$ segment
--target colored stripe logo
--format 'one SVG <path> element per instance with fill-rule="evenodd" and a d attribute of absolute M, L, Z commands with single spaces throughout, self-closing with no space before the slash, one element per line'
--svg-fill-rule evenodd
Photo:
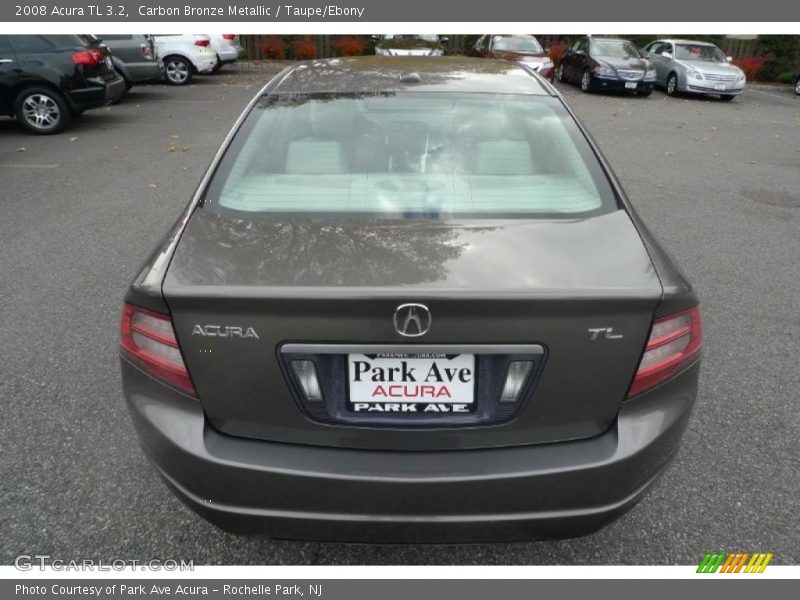
<path fill-rule="evenodd" d="M 697 569 L 696 573 L 763 573 L 773 556 L 773 553 L 756 553 L 740 552 L 729 554 L 721 552 L 706 553 Z"/>

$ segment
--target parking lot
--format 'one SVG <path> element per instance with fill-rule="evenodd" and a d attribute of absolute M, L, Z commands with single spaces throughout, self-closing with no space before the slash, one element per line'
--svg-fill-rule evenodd
<path fill-rule="evenodd" d="M 578 539 L 529 543 L 451 546 L 367 546 L 285 542 L 229 536 L 207 524 L 175 499 L 145 461 L 123 403 L 118 373 L 117 328 L 123 293 L 141 263 L 187 203 L 207 163 L 243 106 L 269 77 L 268 71 L 224 71 L 187 87 L 138 86 L 118 105 L 85 113 L 65 134 L 53 137 L 28 136 L 13 120 L 0 118 L 0 329 L 3 337 L 0 394 L 6 406 L 0 430 L 0 563 L 11 563 L 18 554 L 48 554 L 55 558 L 183 559 L 208 564 L 696 564 L 707 550 L 774 552 L 774 565 L 800 562 L 800 467 L 797 459 L 800 329 L 800 234 L 800 99 L 780 87 L 751 89 L 730 104 L 708 99 L 670 98 L 658 91 L 648 98 L 583 94 L 573 86 L 558 86 L 610 160 L 637 210 L 697 287 L 704 311 L 705 355 L 698 403 L 677 459 L 648 496 L 626 516 L 595 535 Z"/>

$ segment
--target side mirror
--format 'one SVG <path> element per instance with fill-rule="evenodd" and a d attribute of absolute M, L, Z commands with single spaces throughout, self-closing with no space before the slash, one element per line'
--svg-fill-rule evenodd
<path fill-rule="evenodd" d="M 664 51 L 666 52 L 661 52 L 661 56 L 665 58 L 670 59 L 672 58 L 672 54 L 670 52 Z"/>
<path fill-rule="evenodd" d="M 731 63 L 733 61 L 733 57 L 731 56 L 727 56 L 726 58 L 727 62 Z"/>

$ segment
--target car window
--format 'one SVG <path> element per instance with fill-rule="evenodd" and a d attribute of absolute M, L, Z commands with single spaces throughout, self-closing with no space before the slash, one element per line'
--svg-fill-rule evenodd
<path fill-rule="evenodd" d="M 593 56 L 614 58 L 641 58 L 641 53 L 633 44 L 625 40 L 603 39 L 593 39 L 591 42 L 591 53 Z"/>
<path fill-rule="evenodd" d="M 130 35 L 106 34 L 97 34 L 97 37 L 104 41 L 125 40 L 132 40 L 134 36 Z"/>
<path fill-rule="evenodd" d="M 543 215 L 572 217 L 616 209 L 613 193 L 590 147 L 561 102 L 557 98 L 499 94 L 395 93 L 387 94 L 280 94 L 261 99 L 253 108 L 231 144 L 204 195 L 204 206 L 211 211 L 268 215 L 334 213 L 392 217 L 528 217 Z"/>
<path fill-rule="evenodd" d="M 727 62 L 726 57 L 722 51 L 715 46 L 711 46 L 698 44 L 684 43 L 680 43 L 676 45 L 676 54 L 675 58 L 681 60 L 693 60 L 709 62 Z"/>
<path fill-rule="evenodd" d="M 493 49 L 501 51 L 540 53 L 544 51 L 536 38 L 531 36 L 513 35 L 493 36 Z"/>
<path fill-rule="evenodd" d="M 51 51 L 55 49 L 75 47 L 85 47 L 86 43 L 79 35 L 19 35 L 13 36 L 12 43 L 16 50 L 22 52 L 42 52 Z"/>
<path fill-rule="evenodd" d="M 648 45 L 645 47 L 645 51 L 650 53 L 657 54 L 660 52 L 661 44 L 660 42 L 652 42 L 652 43 Z"/>
<path fill-rule="evenodd" d="M 430 42 L 438 42 L 439 40 L 437 34 L 388 34 L 383 36 L 385 40 L 402 40 L 407 41 L 420 40 Z"/>

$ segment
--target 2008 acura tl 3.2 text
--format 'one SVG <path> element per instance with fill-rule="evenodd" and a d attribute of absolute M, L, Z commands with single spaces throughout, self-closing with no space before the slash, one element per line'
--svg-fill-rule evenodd
<path fill-rule="evenodd" d="M 701 331 L 696 295 L 632 210 L 611 170 L 554 88 L 523 64 L 458 58 L 364 57 L 302 63 L 280 73 L 253 100 L 228 136 L 184 214 L 134 280 L 126 296 L 120 330 L 124 392 L 144 450 L 168 485 L 193 509 L 226 530 L 277 537 L 385 542 L 502 540 L 579 535 L 596 530 L 635 504 L 675 453 L 697 393 Z"/>

